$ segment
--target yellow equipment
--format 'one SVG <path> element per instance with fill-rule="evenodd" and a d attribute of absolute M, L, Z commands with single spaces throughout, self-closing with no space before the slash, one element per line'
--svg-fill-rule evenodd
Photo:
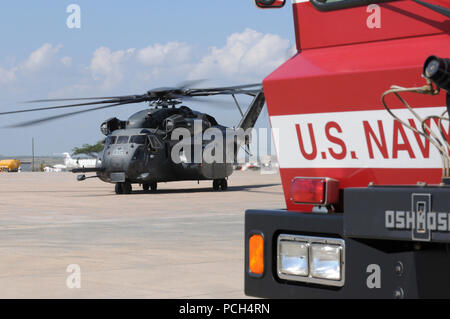
<path fill-rule="evenodd" d="M 0 160 L 0 172 L 18 172 L 19 169 L 21 165 L 21 163 L 19 160 L 15 159 L 9 159 L 7 160 Z"/>

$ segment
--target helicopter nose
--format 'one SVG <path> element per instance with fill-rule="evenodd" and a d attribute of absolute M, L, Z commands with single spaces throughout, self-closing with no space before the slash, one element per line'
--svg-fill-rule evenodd
<path fill-rule="evenodd" d="M 111 158 L 110 163 L 110 167 L 112 171 L 116 171 L 118 170 L 123 171 L 124 164 L 124 160 L 123 158 L 119 158 L 115 157 L 116 158 Z"/>
<path fill-rule="evenodd" d="M 105 153 L 104 160 L 103 164 L 106 170 L 112 172 L 126 172 L 130 161 L 130 152 L 126 148 L 122 147 L 115 147 L 108 149 Z"/>

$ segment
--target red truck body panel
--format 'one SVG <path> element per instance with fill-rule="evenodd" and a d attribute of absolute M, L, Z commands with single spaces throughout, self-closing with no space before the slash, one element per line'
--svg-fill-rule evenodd
<path fill-rule="evenodd" d="M 393 39 L 423 36 L 435 34 L 448 33 L 450 25 L 450 21 L 444 16 L 409 0 L 379 3 L 380 13 L 380 28 L 367 28 L 367 22 L 375 12 L 372 7 L 364 6 L 328 12 L 320 12 L 312 6 L 309 2 L 299 3 L 293 5 L 297 44 L 297 48 L 300 50 L 358 43 L 363 43 Z M 427 0 L 426 2 L 446 7 L 450 6 L 448 0 Z"/>
<path fill-rule="evenodd" d="M 442 172 L 442 165 L 438 152 L 421 137 L 400 125 L 386 112 L 381 102 L 381 94 L 393 85 L 408 87 L 425 85 L 425 80 L 421 76 L 424 60 L 431 55 L 450 57 L 450 21 L 442 15 L 410 1 L 393 1 L 379 5 L 380 28 L 368 28 L 367 21 L 373 13 L 367 6 L 328 12 L 319 12 L 308 2 L 293 3 L 298 53 L 267 77 L 263 83 L 280 169 L 287 209 L 295 211 L 307 211 L 312 208 L 292 203 L 290 199 L 290 187 L 292 179 L 297 176 L 314 177 L 329 177 L 339 180 L 340 188 L 353 187 L 365 187 L 371 182 L 379 184 L 415 184 L 419 181 L 430 183 L 439 183 Z M 407 93 L 402 96 L 423 116 L 442 113 L 445 108 L 445 93 L 434 96 Z M 387 101 L 400 117 L 417 126 L 421 125 L 396 99 L 389 97 Z M 448 1 L 430 0 L 428 2 L 448 7 Z M 450 127 L 445 123 L 446 134 L 450 135 Z"/>

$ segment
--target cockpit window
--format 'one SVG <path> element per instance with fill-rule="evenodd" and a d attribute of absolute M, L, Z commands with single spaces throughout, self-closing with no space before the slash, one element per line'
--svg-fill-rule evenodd
<path fill-rule="evenodd" d="M 150 135 L 149 138 L 153 148 L 158 149 L 161 147 L 161 144 L 157 137 L 153 135 Z"/>
<path fill-rule="evenodd" d="M 117 136 L 108 136 L 106 139 L 106 145 L 108 145 L 115 144 L 116 142 Z"/>
<path fill-rule="evenodd" d="M 145 144 L 146 136 L 147 135 L 134 135 L 136 136 L 131 136 L 130 141 L 130 143 L 141 144 Z"/>
<path fill-rule="evenodd" d="M 117 140 L 117 144 L 124 144 L 128 143 L 129 137 L 130 136 L 118 136 Z"/>
<path fill-rule="evenodd" d="M 146 146 L 150 151 L 155 152 L 159 152 L 157 151 L 161 148 L 161 144 L 157 137 L 153 135 L 148 135 L 146 138 L 146 143 L 145 141 Z"/>

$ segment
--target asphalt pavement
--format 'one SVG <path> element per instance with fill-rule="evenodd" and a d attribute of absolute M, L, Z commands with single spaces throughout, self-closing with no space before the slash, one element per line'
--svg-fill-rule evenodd
<path fill-rule="evenodd" d="M 0 173 L 0 298 L 244 298 L 243 286 L 244 270 L 244 211 L 248 208 L 285 208 L 279 174 L 262 174 L 256 171 L 234 172 L 229 179 L 228 191 L 212 191 L 212 181 L 160 183 L 156 193 L 146 193 L 136 184 L 131 195 L 115 195 L 113 184 L 106 184 L 94 178 L 79 183 L 72 173 Z"/>

